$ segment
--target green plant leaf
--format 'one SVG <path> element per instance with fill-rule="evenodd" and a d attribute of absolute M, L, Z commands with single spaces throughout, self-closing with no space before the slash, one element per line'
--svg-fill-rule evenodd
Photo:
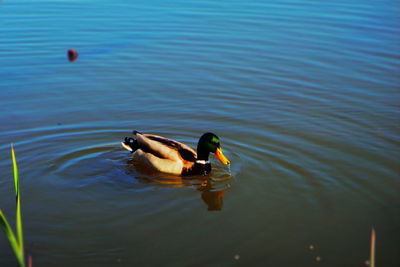
<path fill-rule="evenodd" d="M 11 144 L 11 150 L 13 166 L 14 180 L 15 190 L 16 198 L 18 198 L 19 194 L 19 179 L 18 170 L 17 166 L 15 153 L 13 144 Z"/>
<path fill-rule="evenodd" d="M 16 224 L 17 238 L 21 256 L 24 258 L 24 250 L 23 229 L 22 225 L 21 204 L 20 191 L 19 184 L 19 180 L 18 169 L 16 160 L 15 151 L 13 145 L 11 145 L 11 150 L 13 167 L 14 175 L 14 181 L 16 196 L 16 206 L 17 204 L 16 213 Z"/>
<path fill-rule="evenodd" d="M 21 255 L 21 251 L 23 251 L 19 245 L 16 238 L 14 233 L 10 225 L 4 215 L 1 209 L 0 212 L 0 225 L 8 239 L 11 246 L 15 254 L 17 259 L 20 266 L 25 266 L 24 262 L 24 258 L 22 254 Z"/>
<path fill-rule="evenodd" d="M 21 202 L 19 196 L 17 202 L 16 221 L 16 227 L 18 239 L 19 246 L 20 248 L 20 252 L 22 256 L 23 259 L 24 257 L 24 247 L 23 232 L 22 223 L 21 206 Z"/>

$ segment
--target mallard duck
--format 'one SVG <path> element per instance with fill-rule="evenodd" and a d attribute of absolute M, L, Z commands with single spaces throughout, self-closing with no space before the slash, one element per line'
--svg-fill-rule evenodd
<path fill-rule="evenodd" d="M 197 153 L 193 149 L 186 145 L 177 141 L 157 135 L 149 134 L 144 134 L 134 131 L 133 134 L 135 138 L 126 137 L 123 143 L 121 142 L 122 146 L 133 154 L 132 156 L 135 161 L 141 162 L 150 167 L 160 172 L 183 176 L 201 174 L 208 174 L 211 170 L 211 164 L 209 160 L 209 153 L 215 153 L 216 157 L 224 164 L 230 164 L 230 162 L 225 156 L 222 151 L 219 138 L 214 133 L 206 133 L 201 136 L 198 142 L 197 149 Z"/>

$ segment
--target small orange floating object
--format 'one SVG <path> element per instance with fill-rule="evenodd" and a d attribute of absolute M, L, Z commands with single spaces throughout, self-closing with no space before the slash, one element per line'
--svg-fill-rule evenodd
<path fill-rule="evenodd" d="M 74 62 L 78 57 L 78 53 L 77 51 L 73 49 L 69 49 L 67 53 L 68 57 L 68 59 L 70 62 Z"/>

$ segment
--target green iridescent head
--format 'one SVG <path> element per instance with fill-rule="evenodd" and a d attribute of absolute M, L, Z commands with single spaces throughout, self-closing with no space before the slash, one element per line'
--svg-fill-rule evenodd
<path fill-rule="evenodd" d="M 230 162 L 225 156 L 222 151 L 220 140 L 217 135 L 216 135 L 212 133 L 205 133 L 200 137 L 197 148 L 198 160 L 203 160 L 208 161 L 209 153 L 215 153 L 216 157 L 224 164 L 230 164 Z"/>

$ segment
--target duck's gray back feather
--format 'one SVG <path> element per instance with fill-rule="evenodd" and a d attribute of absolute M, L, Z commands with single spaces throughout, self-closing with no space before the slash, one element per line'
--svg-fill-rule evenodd
<path fill-rule="evenodd" d="M 139 148 L 145 152 L 150 153 L 157 157 L 165 159 L 169 159 L 175 161 L 188 161 L 193 162 L 196 160 L 197 156 L 196 152 L 190 147 L 180 142 L 171 139 L 156 135 L 150 134 L 142 134 L 137 132 L 135 133 Z"/>

